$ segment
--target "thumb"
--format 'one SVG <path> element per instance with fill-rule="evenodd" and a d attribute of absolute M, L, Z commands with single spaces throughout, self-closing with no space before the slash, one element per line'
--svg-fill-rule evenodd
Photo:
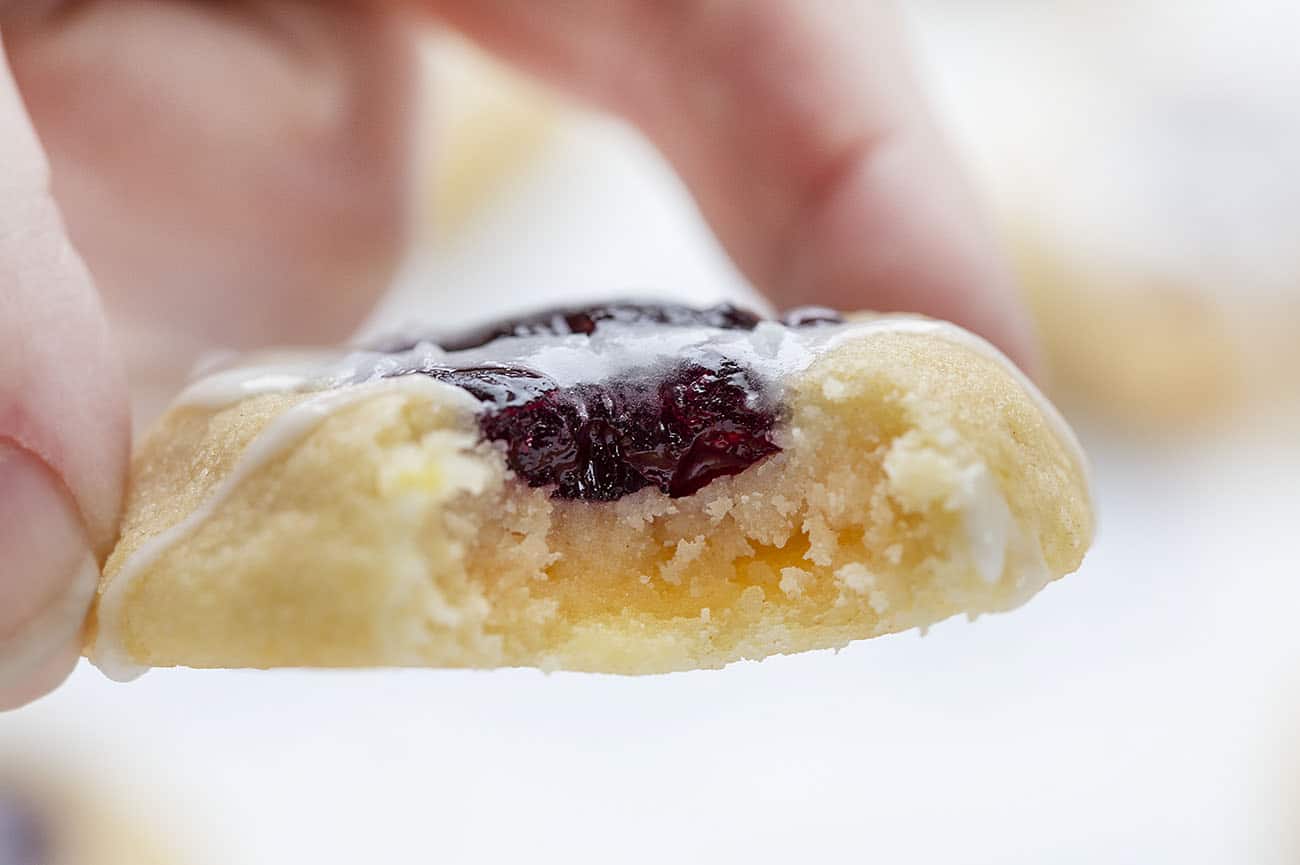
<path fill-rule="evenodd" d="M 0 709 L 23 704 L 53 687 L 67 675 L 79 657 L 81 626 L 94 593 L 100 562 L 115 536 L 125 478 L 129 436 L 125 385 L 89 274 L 68 241 L 49 187 L 49 169 L 8 67 L 0 33 Z"/>

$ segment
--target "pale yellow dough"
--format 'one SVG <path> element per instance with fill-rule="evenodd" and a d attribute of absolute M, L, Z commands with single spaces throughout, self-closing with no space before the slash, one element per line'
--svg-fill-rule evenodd
<path fill-rule="evenodd" d="M 790 416 L 779 435 L 782 453 L 680 500 L 647 489 L 610 505 L 557 500 L 510 477 L 499 450 L 479 440 L 471 400 L 447 385 L 420 392 L 382 391 L 337 410 L 244 480 L 198 525 L 138 571 L 108 612 L 102 603 L 90 633 L 92 659 L 108 644 L 140 666 L 244 667 L 517 666 L 635 674 L 718 667 L 740 659 L 824 648 L 937 622 L 952 615 L 1007 610 L 1080 565 L 1092 537 L 1093 519 L 1084 464 L 1037 401 L 997 359 L 934 334 L 887 332 L 844 342 L 785 384 Z M 145 441 L 135 459 L 123 535 L 107 564 L 101 598 L 140 546 L 200 508 L 262 430 L 306 395 L 266 393 L 223 409 L 178 406 Z"/>

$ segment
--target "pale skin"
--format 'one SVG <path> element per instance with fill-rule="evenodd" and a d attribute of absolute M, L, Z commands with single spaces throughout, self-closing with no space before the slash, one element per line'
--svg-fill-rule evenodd
<path fill-rule="evenodd" d="M 0 707 L 19 706 L 54 689 L 77 661 L 80 620 L 46 612 L 75 592 L 75 575 L 106 555 L 116 534 L 127 470 L 132 389 L 170 385 L 198 354 L 213 347 L 337 341 L 348 333 L 384 289 L 405 243 L 415 34 L 420 18 L 437 18 L 559 87 L 637 124 L 679 170 L 722 243 L 747 277 L 779 307 L 812 302 L 850 309 L 912 310 L 957 321 L 991 339 L 1024 365 L 1032 362 L 1032 339 L 985 222 L 918 94 L 892 8 L 878 0 L 375 0 L 0 2 Z"/>

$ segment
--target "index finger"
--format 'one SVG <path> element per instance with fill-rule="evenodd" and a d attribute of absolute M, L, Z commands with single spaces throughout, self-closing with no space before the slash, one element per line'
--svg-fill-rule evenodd
<path fill-rule="evenodd" d="M 780 306 L 815 302 L 844 309 L 909 310 L 951 319 L 995 341 L 1022 363 L 1032 362 L 1032 337 L 1008 275 L 971 191 L 928 113 L 905 59 L 901 27 L 888 3 L 839 0 L 716 0 L 669 4 L 650 0 L 571 0 L 541 4 L 523 0 L 424 0 L 426 5 L 482 43 L 637 124 L 673 162 L 729 253 L 754 284 Z"/>

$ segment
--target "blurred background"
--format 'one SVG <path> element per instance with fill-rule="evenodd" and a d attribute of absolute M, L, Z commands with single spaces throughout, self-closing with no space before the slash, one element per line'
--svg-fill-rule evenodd
<path fill-rule="evenodd" d="M 996 218 L 1044 337 L 1051 393 L 1079 428 L 1094 464 L 1103 529 L 1083 568 L 1016 612 L 856 644 L 845 650 L 735 665 L 727 670 L 638 679 L 518 671 L 254 672 L 155 671 L 130 686 L 114 685 L 84 665 L 58 694 L 0 720 L 0 865 L 31 865 L 49 835 L 67 864 L 164 863 L 623 861 L 1074 863 L 1300 863 L 1300 551 L 1300 111 L 1300 7 L 1290 0 L 911 0 L 905 6 L 923 79 Z M 547 301 L 650 291 L 696 303 L 755 300 L 660 157 L 624 124 L 579 110 L 446 36 L 429 41 L 429 131 L 423 155 L 420 239 L 396 285 L 365 328 L 374 334 L 426 315 L 467 320 Z"/>

